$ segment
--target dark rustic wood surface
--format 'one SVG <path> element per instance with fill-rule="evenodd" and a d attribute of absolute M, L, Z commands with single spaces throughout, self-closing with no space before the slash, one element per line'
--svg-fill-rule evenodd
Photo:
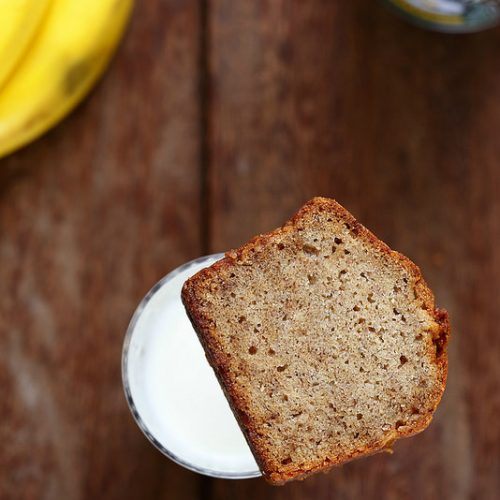
<path fill-rule="evenodd" d="M 138 2 L 131 28 L 107 75 L 76 112 L 39 141 L 0 162 L 0 498 L 5 499 L 292 499 L 497 499 L 500 492 L 500 29 L 469 36 L 441 35 L 410 27 L 376 2 L 352 1 L 149 0 Z M 328 474 L 275 489 L 261 480 L 237 481 L 210 480 L 179 468 L 153 449 L 135 426 L 122 395 L 120 365 L 122 341 L 130 315 L 147 288 L 173 267 L 203 253 L 224 250 L 279 225 L 313 194 L 335 197 L 384 240 L 416 261 L 452 319 L 449 384 L 435 420 L 425 433 L 397 444 L 393 456 L 384 454 L 348 464 Z"/>

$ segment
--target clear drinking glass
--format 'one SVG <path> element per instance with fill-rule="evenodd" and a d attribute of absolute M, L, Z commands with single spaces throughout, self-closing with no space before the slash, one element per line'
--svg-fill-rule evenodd
<path fill-rule="evenodd" d="M 412 22 L 426 28 L 438 31 L 454 33 L 462 33 L 475 32 L 495 26 L 500 22 L 500 0 L 385 0 L 389 5 L 393 7 L 405 17 Z"/>
<path fill-rule="evenodd" d="M 194 260 L 179 267 L 160 280 L 146 295 L 133 315 L 125 337 L 122 356 L 122 374 L 125 396 L 131 412 L 138 426 L 153 445 L 166 456 L 183 467 L 208 476 L 229 479 L 243 479 L 261 476 L 260 471 L 210 366 L 181 302 L 180 293 L 184 281 L 195 273 L 222 258 L 224 254 L 214 254 Z"/>

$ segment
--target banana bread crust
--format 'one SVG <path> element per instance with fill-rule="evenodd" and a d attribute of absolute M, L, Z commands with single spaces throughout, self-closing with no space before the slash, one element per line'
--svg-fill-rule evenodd
<path fill-rule="evenodd" d="M 450 326 L 447 311 L 435 307 L 433 294 L 425 282 L 419 268 L 405 256 L 391 249 L 360 223 L 343 207 L 332 199 L 316 197 L 309 201 L 288 221 L 282 227 L 268 233 L 257 236 L 239 248 L 226 253 L 224 258 L 208 268 L 202 270 L 185 282 L 182 291 L 182 300 L 194 328 L 202 344 L 209 362 L 213 368 L 230 405 L 263 474 L 270 483 L 278 485 L 293 479 L 302 479 L 311 474 L 329 469 L 359 457 L 390 450 L 393 442 L 399 439 L 419 433 L 428 426 L 445 388 L 448 367 L 447 354 L 447 346 L 450 334 Z M 216 320 L 205 312 L 203 293 L 213 285 L 213 278 L 223 270 L 229 272 L 233 268 L 252 261 L 257 253 L 263 251 L 278 237 L 290 232 L 298 231 L 305 218 L 311 215 L 329 213 L 343 222 L 348 231 L 356 238 L 361 240 L 371 248 L 384 254 L 397 263 L 413 277 L 415 300 L 421 301 L 423 308 L 434 318 L 435 326 L 432 330 L 432 356 L 437 369 L 438 383 L 429 397 L 432 402 L 430 407 L 409 424 L 387 430 L 381 438 L 361 448 L 354 448 L 347 452 L 326 456 L 321 460 L 313 460 L 302 464 L 299 468 L 293 464 L 285 464 L 279 467 L 271 460 L 267 451 L 261 444 L 260 436 L 263 430 L 255 425 L 254 419 L 248 412 L 248 395 L 230 375 L 230 353 L 219 347 Z"/>

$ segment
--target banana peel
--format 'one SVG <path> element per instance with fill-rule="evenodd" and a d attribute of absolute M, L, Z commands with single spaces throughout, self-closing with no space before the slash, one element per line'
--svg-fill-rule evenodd
<path fill-rule="evenodd" d="M 50 3 L 50 0 L 0 0 L 0 88 L 8 78 L 18 62 L 28 48 L 31 41 L 41 25 Z"/>
<path fill-rule="evenodd" d="M 9 79 L 0 91 L 0 157 L 10 153 L 41 135 L 68 114 L 92 87 L 106 67 L 120 40 L 127 25 L 133 5 L 133 0 L 51 0 L 43 24 L 33 39 L 29 49 L 22 59 Z"/>

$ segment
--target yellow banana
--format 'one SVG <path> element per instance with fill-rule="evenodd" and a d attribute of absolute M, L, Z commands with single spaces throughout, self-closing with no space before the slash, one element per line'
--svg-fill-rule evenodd
<path fill-rule="evenodd" d="M 50 0 L 0 0 L 0 88 L 9 76 L 18 61 L 24 53 L 42 22 L 50 2 Z"/>
<path fill-rule="evenodd" d="M 77 104 L 90 89 L 105 68 L 117 45 L 126 26 L 134 0 L 52 0 L 43 25 L 35 36 L 28 50 L 4 87 L 0 91 L 0 157 L 9 153 L 39 136 L 63 117 Z"/>

